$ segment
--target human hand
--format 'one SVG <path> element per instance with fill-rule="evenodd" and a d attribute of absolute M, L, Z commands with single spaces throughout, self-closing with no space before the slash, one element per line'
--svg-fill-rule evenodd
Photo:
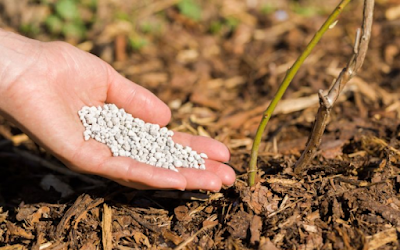
<path fill-rule="evenodd" d="M 84 141 L 83 134 L 84 128 L 76 113 L 84 106 L 98 106 L 107 103 L 112 103 L 144 121 L 165 126 L 172 116 L 169 108 L 152 93 L 118 74 L 111 66 L 95 56 L 62 42 L 45 43 L 33 40 L 11 33 L 0 30 L 0 113 L 12 121 L 33 139 L 57 157 L 71 169 L 79 172 L 99 175 L 108 178 L 126 186 L 141 189 L 198 189 L 215 191 L 220 189 L 222 185 L 232 185 L 235 179 L 234 171 L 228 166 L 222 163 L 229 160 L 229 152 L 225 145 L 213 139 L 181 133 L 175 133 L 173 140 L 178 143 L 192 147 L 196 151 L 206 153 L 209 158 L 206 162 L 206 170 L 179 168 L 177 172 L 144 164 L 127 157 L 113 157 L 107 146 L 94 140 Z"/>

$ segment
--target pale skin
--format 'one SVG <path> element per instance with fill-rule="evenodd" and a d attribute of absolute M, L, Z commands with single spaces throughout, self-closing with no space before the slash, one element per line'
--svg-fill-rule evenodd
<path fill-rule="evenodd" d="M 121 76 L 111 66 L 95 56 L 80 50 L 64 42 L 40 42 L 0 29 L 0 114 L 15 124 L 39 144 L 58 158 L 67 166 L 74 171 L 102 176 L 129 187 L 140 189 L 155 189 L 202 190 L 219 191 L 223 185 L 230 186 L 235 180 L 235 173 L 229 166 L 222 163 L 229 161 L 230 156 L 229 151 L 225 145 L 213 139 L 176 132 L 173 138 L 175 142 L 192 147 L 196 151 L 206 153 L 209 158 L 206 162 L 206 170 L 180 168 L 178 172 L 151 166 L 134 160 L 128 157 L 112 157 L 108 147 L 94 140 L 84 141 L 83 134 L 84 128 L 76 113 L 84 106 L 98 106 L 107 103 L 112 103 L 144 121 L 166 126 L 171 118 L 171 110 L 151 92 Z"/>

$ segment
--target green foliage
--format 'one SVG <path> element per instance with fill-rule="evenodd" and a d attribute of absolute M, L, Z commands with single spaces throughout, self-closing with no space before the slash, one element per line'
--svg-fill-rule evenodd
<path fill-rule="evenodd" d="M 51 4 L 52 0 L 40 0 L 40 3 L 46 5 Z"/>
<path fill-rule="evenodd" d="M 272 13 L 277 10 L 276 9 L 276 8 L 268 4 L 266 4 L 262 6 L 260 10 L 261 13 L 267 15 Z"/>
<path fill-rule="evenodd" d="M 147 39 L 143 37 L 137 36 L 133 36 L 129 37 L 129 44 L 132 49 L 137 51 L 141 49 L 149 43 Z"/>
<path fill-rule="evenodd" d="M 294 2 L 291 7 L 295 13 L 299 14 L 299 15 L 307 17 L 311 17 L 317 15 L 322 13 L 320 12 L 324 12 L 320 9 L 312 6 L 304 6 L 304 7 L 297 2 Z"/>
<path fill-rule="evenodd" d="M 60 34 L 63 28 L 63 21 L 56 15 L 49 15 L 45 21 L 45 23 L 47 27 L 52 34 Z"/>
<path fill-rule="evenodd" d="M 236 29 L 236 28 L 240 22 L 240 21 L 233 17 L 229 17 L 220 21 L 212 21 L 209 27 L 209 31 L 213 34 L 218 34 L 223 35 L 232 31 Z"/>
<path fill-rule="evenodd" d="M 83 4 L 81 5 L 92 9 L 96 9 L 97 5 L 97 0 L 81 0 L 80 3 Z"/>
<path fill-rule="evenodd" d="M 228 17 L 226 20 L 227 25 L 233 30 L 236 29 L 236 28 L 240 22 L 239 20 L 233 17 Z"/>
<path fill-rule="evenodd" d="M 78 19 L 79 19 L 79 14 L 77 4 L 77 2 L 73 0 L 60 0 L 56 2 L 55 6 L 56 14 L 66 21 L 72 21 Z"/>
<path fill-rule="evenodd" d="M 71 38 L 78 39 L 78 40 L 83 38 L 84 37 L 86 32 L 86 28 L 81 24 L 83 23 L 75 22 L 68 22 L 66 23 L 65 23 L 62 29 L 62 32 L 64 36 Z"/>
<path fill-rule="evenodd" d="M 37 4 L 43 5 L 49 13 L 47 16 L 40 16 L 40 19 L 36 19 L 32 22 L 23 23 L 20 27 L 20 31 L 24 34 L 30 36 L 36 35 L 43 32 L 43 27 L 47 29 L 48 33 L 56 37 L 61 35 L 68 39 L 72 39 L 76 42 L 79 42 L 86 37 L 87 29 L 94 21 L 95 13 L 97 6 L 97 0 L 37 0 Z M 86 14 L 83 16 L 80 14 L 82 13 Z"/>
<path fill-rule="evenodd" d="M 40 28 L 36 25 L 28 23 L 29 24 L 22 24 L 20 27 L 20 31 L 25 34 L 30 35 L 36 35 L 40 33 Z"/>
<path fill-rule="evenodd" d="M 156 22 L 144 22 L 140 24 L 140 30 L 144 33 L 148 33 L 153 34 L 160 33 L 162 29 L 161 24 Z"/>
<path fill-rule="evenodd" d="M 214 21 L 210 24 L 210 28 L 209 29 L 212 34 L 217 34 L 221 32 L 223 28 L 224 24 L 222 22 L 218 21 Z"/>
<path fill-rule="evenodd" d="M 182 15 L 184 15 L 191 19 L 195 21 L 199 21 L 201 18 L 201 9 L 199 5 L 193 0 L 182 0 L 177 4 L 178 8 Z"/>
<path fill-rule="evenodd" d="M 81 1 L 73 0 L 58 0 L 52 4 L 47 1 L 51 8 L 53 13 L 45 20 L 45 24 L 47 28 L 53 35 L 57 35 L 61 34 L 67 38 L 71 38 L 77 40 L 83 39 L 86 35 L 87 30 L 85 24 L 82 19 L 80 15 L 79 8 L 82 7 L 94 8 L 98 1 L 94 0 L 85 0 Z"/>
<path fill-rule="evenodd" d="M 119 20 L 129 21 L 130 19 L 130 15 L 129 17 L 128 13 L 121 11 L 119 11 L 115 13 L 115 18 Z"/>

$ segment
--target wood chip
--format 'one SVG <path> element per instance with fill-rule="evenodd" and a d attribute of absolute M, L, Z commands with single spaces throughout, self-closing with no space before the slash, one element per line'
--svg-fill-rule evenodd
<path fill-rule="evenodd" d="M 103 249 L 111 249 L 113 248 L 112 235 L 112 209 L 106 204 L 104 204 L 103 207 L 102 226 L 102 239 Z"/>

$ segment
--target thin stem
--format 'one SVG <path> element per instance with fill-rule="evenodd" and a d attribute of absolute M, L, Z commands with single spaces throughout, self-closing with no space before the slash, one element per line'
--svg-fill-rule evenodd
<path fill-rule="evenodd" d="M 331 110 L 335 102 L 338 98 L 341 92 L 349 80 L 356 75 L 358 70 L 362 65 L 366 55 L 371 34 L 371 30 L 373 18 L 374 0 L 365 0 L 364 5 L 362 31 L 358 30 L 353 50 L 353 54 L 346 67 L 341 72 L 325 97 L 322 93 L 321 89 L 319 93 L 320 101 L 320 106 L 317 113 L 312 132 L 309 137 L 306 147 L 296 164 L 294 170 L 295 174 L 299 175 L 307 170 L 309 164 L 314 157 L 321 143 L 322 137 L 329 120 Z"/>
<path fill-rule="evenodd" d="M 342 0 L 318 31 L 316 33 L 303 52 L 294 63 L 292 67 L 288 70 L 286 75 L 282 82 L 273 99 L 267 109 L 264 111 L 263 116 L 256 133 L 253 143 L 249 168 L 249 175 L 248 182 L 249 186 L 253 186 L 255 183 L 255 178 L 257 170 L 257 162 L 258 152 L 263 133 L 268 122 L 277 104 L 282 97 L 286 90 L 289 85 L 299 69 L 323 35 L 331 26 L 335 22 L 338 15 L 342 12 L 344 8 L 351 0 Z"/>

